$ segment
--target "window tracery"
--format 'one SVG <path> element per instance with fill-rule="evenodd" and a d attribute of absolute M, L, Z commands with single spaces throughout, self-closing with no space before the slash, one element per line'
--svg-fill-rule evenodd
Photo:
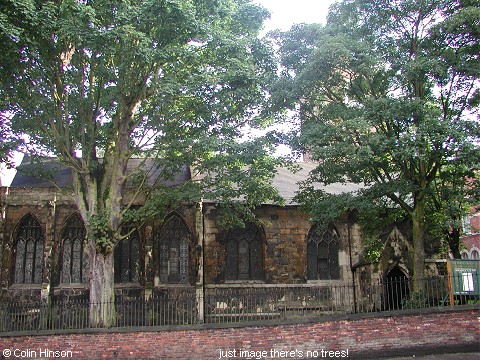
<path fill-rule="evenodd" d="M 263 263 L 263 243 L 261 234 L 258 227 L 255 224 L 251 223 L 242 228 L 236 228 L 229 231 L 227 235 L 226 244 L 226 261 L 225 259 L 226 280 L 261 280 L 264 278 Z"/>
<path fill-rule="evenodd" d="M 67 221 L 62 234 L 62 251 L 61 274 L 61 283 L 65 284 L 76 283 L 86 283 L 88 280 L 88 273 L 89 263 L 86 245 L 86 230 L 82 219 L 78 215 L 74 215 Z"/>
<path fill-rule="evenodd" d="M 308 280 L 328 280 L 339 279 L 340 277 L 338 256 L 339 256 L 339 239 L 338 234 L 335 229 L 330 228 L 322 232 L 315 228 L 311 230 L 307 240 L 307 276 Z"/>
<path fill-rule="evenodd" d="M 189 246 L 191 234 L 185 222 L 178 216 L 174 215 L 167 220 L 160 229 L 159 236 L 159 253 L 160 281 L 163 283 L 174 283 L 187 284 L 189 281 L 189 256 L 190 248 Z"/>
<path fill-rule="evenodd" d="M 123 232 L 125 234 L 131 233 L 129 236 L 119 241 L 114 250 L 114 267 L 115 281 L 116 283 L 125 282 L 138 282 L 139 280 L 138 272 L 139 264 L 139 234 L 137 230 L 134 230 L 129 227 L 124 227 Z"/>
<path fill-rule="evenodd" d="M 14 283 L 21 284 L 38 284 L 42 282 L 43 272 L 44 239 L 41 227 L 37 220 L 32 215 L 28 215 L 20 222 L 16 237 L 15 256 L 14 279 Z"/>

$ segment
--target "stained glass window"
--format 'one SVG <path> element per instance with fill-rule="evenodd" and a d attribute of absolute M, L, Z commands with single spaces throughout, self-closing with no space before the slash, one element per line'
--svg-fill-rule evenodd
<path fill-rule="evenodd" d="M 38 284 L 42 282 L 43 272 L 44 239 L 40 225 L 36 219 L 33 216 L 29 215 L 21 221 L 16 236 L 15 259 L 14 282 L 21 284 Z"/>
<path fill-rule="evenodd" d="M 114 259 L 115 263 L 114 266 L 115 282 L 138 282 L 139 280 L 138 274 L 139 260 L 139 235 L 137 230 L 133 230 L 126 226 L 122 231 L 125 234 L 131 233 L 130 235 L 122 240 L 116 245 L 114 253 Z"/>
<path fill-rule="evenodd" d="M 62 251 L 61 274 L 61 283 L 67 284 L 72 283 L 86 283 L 88 280 L 88 256 L 86 246 L 86 232 L 84 224 L 80 216 L 74 215 L 67 221 L 62 234 Z"/>
<path fill-rule="evenodd" d="M 189 246 L 191 234 L 185 222 L 178 216 L 172 216 L 164 223 L 159 232 L 159 251 L 160 281 L 163 283 L 178 283 L 187 284 L 189 281 L 189 256 L 190 248 Z"/>
<path fill-rule="evenodd" d="M 226 280 L 261 280 L 264 278 L 263 263 L 263 243 L 261 234 L 258 227 L 254 224 L 250 223 L 243 228 L 235 228 L 228 232 L 226 243 L 226 258 L 225 262 L 226 272 Z"/>
<path fill-rule="evenodd" d="M 310 232 L 307 241 L 307 276 L 309 280 L 322 280 L 339 279 L 339 261 L 338 263 L 339 248 L 338 233 L 332 228 L 328 229 L 322 232 L 317 230 L 315 227 Z"/>

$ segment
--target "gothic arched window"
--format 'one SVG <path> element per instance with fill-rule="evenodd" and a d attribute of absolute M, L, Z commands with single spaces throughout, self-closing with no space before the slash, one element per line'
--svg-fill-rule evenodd
<path fill-rule="evenodd" d="M 307 239 L 307 278 L 310 280 L 324 280 L 339 279 L 339 263 L 338 259 L 339 253 L 339 245 L 338 234 L 335 229 L 330 228 L 322 232 L 314 228 L 310 232 Z"/>
<path fill-rule="evenodd" d="M 160 229 L 159 236 L 159 251 L 160 281 L 163 283 L 178 283 L 187 284 L 189 281 L 189 258 L 190 248 L 189 246 L 191 234 L 185 222 L 178 216 L 174 215 L 167 220 Z"/>
<path fill-rule="evenodd" d="M 79 215 L 75 215 L 69 218 L 62 233 L 62 247 L 61 278 L 61 283 L 65 284 L 74 283 L 86 283 L 88 280 L 88 255 L 86 249 L 86 232 L 84 224 Z"/>
<path fill-rule="evenodd" d="M 263 243 L 261 234 L 258 228 L 254 223 L 246 224 L 245 228 L 236 228 L 229 231 L 226 240 L 226 258 L 225 260 L 226 280 L 261 280 L 264 278 L 263 263 Z"/>
<path fill-rule="evenodd" d="M 37 220 L 31 215 L 27 215 L 21 222 L 18 229 L 16 237 L 15 258 L 14 283 L 23 284 L 29 284 L 33 283 L 38 284 L 42 282 L 43 270 L 44 237 L 43 236 L 41 227 Z"/>
<path fill-rule="evenodd" d="M 472 250 L 471 255 L 471 259 L 478 260 L 480 258 L 479 253 L 477 250 Z"/>
<path fill-rule="evenodd" d="M 114 250 L 114 266 L 115 282 L 138 282 L 139 250 L 139 235 L 137 230 L 134 230 L 128 227 L 124 227 L 122 231 L 125 234 L 131 233 L 129 236 L 119 241 Z"/>

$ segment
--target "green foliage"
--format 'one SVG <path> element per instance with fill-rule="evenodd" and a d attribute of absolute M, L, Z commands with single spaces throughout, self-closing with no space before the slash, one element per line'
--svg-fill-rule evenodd
<path fill-rule="evenodd" d="M 114 246 L 122 236 L 122 226 L 135 226 L 165 213 L 168 208 L 204 198 L 214 201 L 246 201 L 248 211 L 261 202 L 279 199 L 269 184 L 274 175 L 273 166 L 278 162 L 271 157 L 273 145 L 265 139 L 242 139 L 243 130 L 263 127 L 272 121 L 271 113 L 264 112 L 269 81 L 276 75 L 270 45 L 256 36 L 269 12 L 248 0 L 91 0 L 87 1 L 69 0 L 8 0 L 0 4 L 0 39 L 7 50 L 0 55 L 0 114 L 10 113 L 12 137 L 22 142 L 18 148 L 31 156 L 48 155 L 72 172 L 74 198 L 99 252 L 109 264 Z M 111 268 L 92 272 L 94 277 L 90 291 L 91 303 L 114 296 Z M 94 326 L 112 323 L 112 308 L 107 307 L 89 314 Z M 184 169 L 192 169 L 193 174 L 186 174 Z"/>
<path fill-rule="evenodd" d="M 433 183 L 431 189 L 430 196 L 427 202 L 427 221 L 429 225 L 429 232 L 438 238 L 442 238 L 448 249 L 456 258 L 460 258 L 460 238 L 463 232 L 463 221 L 465 217 L 470 214 L 471 208 L 479 203 L 480 199 L 478 179 L 473 169 L 478 168 L 478 164 L 471 163 L 471 167 L 463 164 L 458 164 L 454 162 L 445 167 Z"/>
<path fill-rule="evenodd" d="M 12 162 L 13 158 L 12 152 L 18 143 L 12 135 L 10 129 L 10 122 L 7 115 L 3 113 L 0 113 L 0 163 L 5 163 L 9 167 L 13 166 Z"/>
<path fill-rule="evenodd" d="M 402 299 L 401 303 L 402 309 L 414 309 L 425 308 L 427 305 L 427 298 L 424 292 L 420 291 L 415 291 L 411 293 L 410 293 L 409 297 L 405 299 Z"/>
<path fill-rule="evenodd" d="M 366 237 L 363 241 L 364 250 L 363 253 L 363 260 L 369 263 L 374 263 L 378 261 L 385 246 L 385 244 L 380 237 Z"/>
<path fill-rule="evenodd" d="M 195 182 L 188 182 L 175 186 L 158 186 L 153 189 L 147 189 L 149 196 L 147 196 L 144 203 L 140 207 L 134 206 L 125 208 L 122 218 L 122 223 L 132 225 L 139 227 L 146 222 L 152 219 L 160 219 L 167 215 L 167 212 L 177 208 L 183 205 L 189 205 L 197 203 L 201 198 L 201 188 Z"/>
<path fill-rule="evenodd" d="M 302 124 L 301 135 L 297 142 L 299 150 L 308 152 L 319 163 L 298 198 L 317 217 L 324 218 L 327 213 L 354 208 L 368 212 L 374 206 L 395 208 L 399 219 L 407 215 L 412 220 L 415 249 L 415 273 L 423 272 L 423 243 L 426 232 L 435 230 L 425 228 L 426 211 L 453 214 L 453 208 L 447 209 L 450 204 L 463 212 L 465 202 L 456 201 L 466 196 L 465 173 L 456 172 L 455 179 L 441 180 L 450 167 L 478 169 L 480 126 L 477 120 L 480 65 L 478 61 L 478 27 L 480 20 L 478 7 L 468 2 L 449 0 L 435 2 L 403 1 L 343 0 L 331 8 L 327 26 L 299 25 L 284 33 L 277 32 L 274 37 L 278 44 L 282 71 L 275 98 L 281 106 L 299 107 Z M 314 190 L 315 184 L 349 183 L 363 185 L 361 189 L 355 187 L 347 194 L 330 195 Z M 442 204 L 436 208 L 427 205 L 436 201 Z M 434 196 L 434 188 L 442 193 L 444 197 Z M 389 218 L 381 217 L 377 223 L 386 222 Z"/>
<path fill-rule="evenodd" d="M 141 223 L 162 214 L 168 207 L 203 198 L 216 202 L 243 200 L 249 210 L 261 202 L 281 200 L 269 184 L 278 161 L 273 158 L 273 136 L 256 139 L 242 139 L 245 129 L 263 127 L 272 122 L 272 114 L 265 111 L 269 81 L 276 75 L 270 44 L 256 37 L 269 13 L 260 6 L 244 0 L 200 1 L 155 0 L 141 1 L 24 1 L 9 1 L 1 7 L 0 31 L 13 55 L 0 65 L 6 80 L 0 84 L 0 92 L 10 99 L 1 106 L 12 113 L 11 128 L 14 136 L 24 143 L 18 148 L 30 155 L 53 155 L 62 166 L 72 169 L 76 199 L 83 218 L 109 208 L 109 224 Z M 194 170 L 186 184 L 172 188 L 175 176 L 188 166 Z M 136 207 L 134 199 L 126 204 L 122 202 L 127 189 L 145 200 L 143 209 Z M 134 158 L 153 159 L 155 163 L 145 162 L 133 169 L 129 165 Z M 119 233 L 118 229 L 110 229 L 113 234 Z"/>
<path fill-rule="evenodd" d="M 5 0 L 0 3 L 0 42 L 2 45 L 2 50 L 0 53 L 0 162 L 4 163 L 9 167 L 13 166 L 12 161 L 12 152 L 18 144 L 18 142 L 12 133 L 11 122 L 11 111 L 13 106 L 9 92 L 12 89 L 14 80 L 12 74 L 12 69 L 18 67 L 22 67 L 21 61 L 22 57 L 21 50 L 24 45 L 31 39 L 31 32 L 36 23 L 35 1 L 31 0 Z"/>
<path fill-rule="evenodd" d="M 97 252 L 105 255 L 111 253 L 114 247 L 113 236 L 111 228 L 109 224 L 109 215 L 107 211 L 98 214 L 94 214 L 90 215 L 88 220 L 89 234 L 90 238 L 95 242 L 96 250 Z"/>
<path fill-rule="evenodd" d="M 303 187 L 303 191 L 296 195 L 295 200 L 300 203 L 303 210 L 313 215 L 314 217 L 313 221 L 321 228 L 328 226 L 332 222 L 338 220 L 339 217 L 346 213 L 349 209 L 354 208 L 355 198 L 349 193 L 344 193 L 340 195 L 329 194 L 329 193 L 323 190 L 316 189 L 314 184 L 307 187 L 304 182 Z"/>

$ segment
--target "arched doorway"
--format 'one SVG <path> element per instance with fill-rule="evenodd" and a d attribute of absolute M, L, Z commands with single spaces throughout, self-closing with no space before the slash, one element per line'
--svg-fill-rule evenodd
<path fill-rule="evenodd" d="M 409 293 L 408 280 L 404 272 L 397 266 L 389 271 L 386 276 L 385 281 L 385 297 L 384 302 L 385 310 L 394 310 L 402 308 L 402 300 L 408 298 Z"/>

